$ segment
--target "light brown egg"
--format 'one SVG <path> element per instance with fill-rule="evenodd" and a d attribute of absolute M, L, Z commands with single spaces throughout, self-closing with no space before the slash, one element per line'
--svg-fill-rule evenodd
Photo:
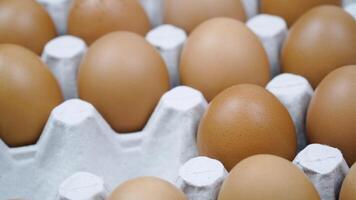
<path fill-rule="evenodd" d="M 227 88 L 236 84 L 249 83 L 265 86 L 270 79 L 268 58 L 264 49 L 258 38 L 243 23 L 233 19 L 225 18 L 216 18 L 205 22 L 198 27 L 189 37 L 183 49 L 180 64 L 180 72 L 182 84 L 195 88 L 201 91 L 209 102 L 220 92 Z"/>
<path fill-rule="evenodd" d="M 243 5 L 240 0 L 218 0 L 220 1 L 212 0 L 165 0 L 165 8 L 164 21 L 168 24 L 172 24 L 181 28 L 185 30 L 189 33 L 196 27 L 203 22 L 210 19 L 217 17 L 228 17 L 233 18 L 239 20 L 243 22 L 246 20 L 245 13 Z"/>
<path fill-rule="evenodd" d="M 56 31 L 55 26 L 49 15 L 43 7 L 38 3 L 34 0 L 0 0 L 0 43 L 11 43 L 20 45 L 25 47 L 33 51 L 38 54 L 41 54 L 44 47 L 47 42 L 52 39 L 56 36 Z"/>
<path fill-rule="evenodd" d="M 161 179 L 152 177 L 142 177 L 133 179 L 123 183 L 114 190 L 110 196 L 108 200 L 187 200 L 187 199 L 184 193 L 170 183 Z"/>
<path fill-rule="evenodd" d="M 303 15 L 293 26 L 284 44 L 284 47 L 282 51 L 282 59 L 283 71 L 286 72 L 301 75 L 307 78 L 314 88 L 316 88 L 320 81 L 330 72 L 337 68 L 347 65 L 356 64 L 356 24 L 353 18 L 343 10 L 341 8 L 334 6 L 320 6 L 322 7 L 315 8 Z"/>
<path fill-rule="evenodd" d="M 355 200 L 356 198 L 356 163 L 355 163 L 344 180 L 341 190 L 339 200 Z"/>
<path fill-rule="evenodd" d="M 272 154 L 280 156 L 290 160 L 294 158 L 296 151 L 296 136 L 294 124 L 287 110 L 279 101 L 279 100 L 265 89 L 259 86 L 248 84 L 243 84 L 228 88 L 214 98 L 210 104 L 199 125 L 197 141 L 200 155 L 206 156 L 220 160 L 229 171 L 240 161 L 252 155 L 259 154 Z"/>
<path fill-rule="evenodd" d="M 341 4 L 341 0 L 261 0 L 260 3 L 260 12 L 263 13 L 280 16 L 286 20 L 288 25 L 290 26 L 301 16 L 306 12 L 315 7 L 322 5 L 335 5 L 340 6 Z"/>
<path fill-rule="evenodd" d="M 129 132 L 141 130 L 144 126 L 149 118 L 160 98 L 169 88 L 169 78 L 165 63 L 158 52 L 142 37 L 132 32 L 115 32 L 107 35 L 94 42 L 88 51 L 79 69 L 78 81 L 79 93 L 80 98 L 92 103 L 96 108 L 116 131 L 121 132 Z"/>
<path fill-rule="evenodd" d="M 234 167 L 223 184 L 218 197 L 218 200 L 264 200 L 320 200 L 319 194 L 307 177 L 304 173 L 289 161 L 279 157 L 270 155 L 255 155 L 242 161 Z"/>
<path fill-rule="evenodd" d="M 63 99 L 60 88 L 55 79 L 45 64 L 41 61 L 39 57 L 30 51 L 20 46 L 9 44 L 2 44 L 0 47 L 0 138 L 8 145 L 12 147 L 34 144 L 38 139 L 46 123 L 52 109 L 61 103 Z"/>
<path fill-rule="evenodd" d="M 354 66 L 348 66 L 340 68 L 330 73 L 319 85 L 310 103 L 307 116 L 307 135 L 310 142 L 315 143 L 326 144 L 340 149 L 348 162 L 351 166 L 356 160 L 356 111 L 356 65 Z"/>
<path fill-rule="evenodd" d="M 143 8 L 137 0 L 74 0 L 68 19 L 68 32 L 72 35 L 78 36 L 85 40 L 88 45 L 89 45 L 97 39 L 108 33 L 116 31 L 131 31 L 139 34 L 143 36 L 150 30 L 150 23 L 148 17 Z"/>

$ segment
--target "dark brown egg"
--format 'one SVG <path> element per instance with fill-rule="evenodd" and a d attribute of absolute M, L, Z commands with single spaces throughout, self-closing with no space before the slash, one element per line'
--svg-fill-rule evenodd
<path fill-rule="evenodd" d="M 0 0 L 0 43 L 11 43 L 20 45 L 25 47 L 33 51 L 38 54 L 41 54 L 44 47 L 47 42 L 52 39 L 56 36 L 56 31 L 55 26 L 49 15 L 43 7 L 38 3 L 34 0 Z"/>
<path fill-rule="evenodd" d="M 355 200 L 356 198 L 356 163 L 355 163 L 344 180 L 341 190 L 339 200 Z"/>
<path fill-rule="evenodd" d="M 167 70 L 164 62 L 159 53 L 142 37 L 137 34 L 130 32 L 115 32 L 107 35 L 94 42 L 88 51 L 79 69 L 78 81 L 79 93 L 80 98 L 92 103 L 115 130 L 119 132 L 129 132 L 141 130 L 143 128 L 162 95 L 169 89 L 169 79 Z"/>
<path fill-rule="evenodd" d="M 319 85 L 310 103 L 307 118 L 307 135 L 310 142 L 315 143 L 326 144 L 340 149 L 348 162 L 351 166 L 356 160 L 356 111 L 356 66 L 347 66 L 338 69 L 330 73 Z"/>
<path fill-rule="evenodd" d="M 280 157 L 269 155 L 257 155 L 248 158 L 242 161 L 234 167 L 223 184 L 219 194 L 218 200 L 286 200 L 320 200 L 318 192 L 305 174 L 292 163 Z"/>
<path fill-rule="evenodd" d="M 263 13 L 280 16 L 286 20 L 289 26 L 290 26 L 301 16 L 306 12 L 315 7 L 322 5 L 341 5 L 341 0 L 261 0 L 260 3 L 260 12 Z"/>
<path fill-rule="evenodd" d="M 115 189 L 110 196 L 108 200 L 187 200 L 185 194 L 173 185 L 166 181 L 158 178 L 150 177 L 142 177 L 127 181 L 122 184 Z"/>
<path fill-rule="evenodd" d="M 296 151 L 296 136 L 294 124 L 287 110 L 279 101 L 279 100 L 265 89 L 259 86 L 247 84 L 243 84 L 228 88 L 214 98 L 210 104 L 199 125 L 197 141 L 200 154 L 206 156 L 220 160 L 229 171 L 240 161 L 252 155 L 264 153 L 278 155 L 290 160 L 294 158 Z"/>
<path fill-rule="evenodd" d="M 240 0 L 218 0 L 220 1 L 212 0 L 165 0 L 165 12 L 164 19 L 165 23 L 174 25 L 182 28 L 189 33 L 196 27 L 203 22 L 212 18 L 219 17 L 228 17 L 233 18 L 239 20 L 243 22 L 246 20 L 244 8 Z"/>
<path fill-rule="evenodd" d="M 316 88 L 320 81 L 330 72 L 337 68 L 347 65 L 356 64 L 356 24 L 353 18 L 341 8 L 334 6 L 320 6 L 322 7 L 315 8 L 303 15 L 293 26 L 284 44 L 284 47 L 282 51 L 282 59 L 283 71 L 286 72 L 301 75 L 307 78 L 314 88 Z"/>
<path fill-rule="evenodd" d="M 139 34 L 143 36 L 150 30 L 150 23 L 147 15 L 138 0 L 74 0 L 73 4 L 71 8 L 68 20 L 68 32 L 73 35 L 80 37 L 85 40 L 88 45 L 89 45 L 100 37 L 108 33 L 121 30 L 126 31 L 131 31 Z"/>
<path fill-rule="evenodd" d="M 53 108 L 60 104 L 63 100 L 59 86 L 51 73 L 45 64 L 41 61 L 39 57 L 30 51 L 20 46 L 7 44 L 0 45 L 0 138 L 8 145 L 12 147 L 33 144 L 37 141 L 42 131 Z"/>
<path fill-rule="evenodd" d="M 180 66 L 180 72 L 182 84 L 187 85 L 200 90 L 208 101 L 212 100 L 217 94 L 227 88 L 236 84 L 249 83 L 265 86 L 270 79 L 268 58 L 264 49 L 258 38 L 249 30 L 245 24 L 236 20 L 227 18 L 215 18 L 205 22 L 195 29 L 189 37 L 182 51 Z"/>

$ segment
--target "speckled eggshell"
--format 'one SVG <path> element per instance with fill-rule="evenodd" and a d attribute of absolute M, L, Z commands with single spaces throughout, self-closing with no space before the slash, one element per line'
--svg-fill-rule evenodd
<path fill-rule="evenodd" d="M 270 155 L 255 155 L 242 161 L 234 167 L 223 184 L 219 194 L 218 200 L 287 200 L 320 200 L 320 198 L 317 191 L 304 173 L 289 161 L 279 157 Z"/>
<path fill-rule="evenodd" d="M 355 163 L 344 180 L 341 190 L 339 200 L 355 200 L 356 198 L 356 163 Z"/>
<path fill-rule="evenodd" d="M 278 99 L 262 87 L 250 84 L 243 84 L 228 88 L 214 98 L 210 104 L 199 125 L 197 141 L 200 155 L 206 156 L 220 160 L 229 171 L 240 161 L 250 156 L 257 154 L 272 154 L 280 156 L 290 160 L 293 159 L 296 153 L 296 136 L 294 124 L 286 108 L 280 103 Z"/>
<path fill-rule="evenodd" d="M 315 143 L 326 144 L 340 149 L 344 156 L 350 166 L 356 161 L 356 100 L 356 65 L 354 66 L 346 66 L 338 69 L 330 73 L 318 86 L 309 106 L 307 117 L 307 135 L 310 142 Z"/>
<path fill-rule="evenodd" d="M 68 30 L 69 34 L 77 36 L 85 40 L 88 45 L 94 42 L 95 40 L 108 33 L 116 31 L 131 31 L 139 34 L 143 36 L 150 30 L 150 23 L 147 15 L 138 0 L 74 0 L 68 19 Z"/>
<path fill-rule="evenodd" d="M 347 65 L 356 64 L 356 24 L 352 16 L 342 9 L 335 6 L 322 6 L 313 9 L 305 14 L 293 25 L 285 42 L 282 52 L 282 70 L 285 72 L 301 75 L 308 79 L 312 86 L 315 88 L 326 75 L 335 69 Z"/>
<path fill-rule="evenodd" d="M 17 44 L 25 47 L 31 50 L 37 54 L 41 54 L 45 45 L 49 40 L 53 39 L 56 35 L 56 31 L 55 26 L 49 15 L 43 7 L 38 3 L 34 0 L 0 0 L 0 43 L 8 43 Z"/>
<path fill-rule="evenodd" d="M 315 7 L 322 5 L 335 5 L 340 6 L 341 4 L 341 0 L 260 0 L 260 12 L 263 13 L 280 16 L 286 20 L 289 26 L 290 26 L 301 16 L 306 12 Z"/>
<path fill-rule="evenodd" d="M 228 17 L 236 19 L 244 22 L 246 19 L 244 8 L 240 0 L 183 0 L 165 0 L 165 10 L 164 19 L 165 23 L 174 25 L 184 29 L 189 33 L 201 23 L 212 18 L 219 17 Z"/>
<path fill-rule="evenodd" d="M 79 68 L 78 83 L 80 98 L 93 104 L 96 108 L 110 124 L 112 128 L 118 132 L 131 132 L 141 130 L 146 123 L 162 95 L 169 90 L 169 78 L 165 63 L 158 52 L 140 35 L 130 32 L 118 32 L 109 33 L 92 44 L 84 58 L 82 63 Z"/>
<path fill-rule="evenodd" d="M 0 47 L 0 137 L 9 147 L 14 147 L 33 144 L 38 140 L 45 125 L 52 109 L 61 103 L 63 99 L 59 86 L 54 77 L 46 66 L 37 55 L 23 47 L 11 44 L 2 44 Z"/>
<path fill-rule="evenodd" d="M 119 186 L 113 191 L 108 200 L 187 200 L 185 194 L 173 185 L 166 181 L 158 178 L 150 177 L 142 177 L 134 179 L 125 182 Z"/>
<path fill-rule="evenodd" d="M 249 30 L 245 24 L 236 20 L 227 18 L 217 18 L 206 21 L 192 32 L 183 48 L 180 63 L 180 72 L 182 84 L 195 88 L 201 91 L 209 102 L 220 92 L 227 88 L 236 84 L 247 83 L 256 84 L 262 86 L 266 85 L 270 78 L 268 58 L 264 49 L 259 40 L 253 32 Z"/>

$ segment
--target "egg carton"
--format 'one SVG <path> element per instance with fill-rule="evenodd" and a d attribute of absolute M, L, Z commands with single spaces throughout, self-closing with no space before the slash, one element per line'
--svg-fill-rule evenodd
<path fill-rule="evenodd" d="M 298 154 L 293 163 L 298 167 L 305 172 L 317 190 L 322 200 L 337 200 L 342 183 L 349 169 L 340 151 L 339 150 L 328 146 L 317 144 L 311 144 Z M 228 175 L 229 174 L 220 161 L 205 157 L 195 157 L 186 162 L 179 170 L 179 177 L 175 183 L 186 195 L 188 200 L 217 200 L 221 186 Z M 58 190 L 58 200 L 76 200 L 80 199 L 93 200 L 106 199 L 110 192 L 106 189 L 105 182 L 101 177 L 85 172 L 78 172 L 65 180 L 60 186 Z"/>
<path fill-rule="evenodd" d="M 174 183 L 185 192 L 190 200 L 215 200 L 227 172 L 219 161 L 204 157 L 196 157 L 198 153 L 195 140 L 198 123 L 208 104 L 200 92 L 188 87 L 181 86 L 174 88 L 163 96 L 143 131 L 124 135 L 115 133 L 91 104 L 74 98 L 78 97 L 76 89 L 76 76 L 79 64 L 87 49 L 82 39 L 72 36 L 61 36 L 46 44 L 42 59 L 49 67 L 59 82 L 63 93 L 67 101 L 53 110 L 37 145 L 15 148 L 10 148 L 0 141 L 0 199 L 22 198 L 27 199 L 105 199 L 114 187 L 126 180 L 140 176 L 157 176 Z M 309 83 L 302 77 L 291 74 L 277 75 L 279 70 L 279 52 L 287 31 L 284 20 L 275 16 L 261 15 L 253 17 L 257 12 L 257 1 L 245 0 L 245 5 L 250 6 L 248 16 L 252 17 L 247 23 L 249 28 L 258 36 L 266 50 L 272 67 L 271 74 L 277 76 L 265 87 L 272 93 L 286 106 L 296 126 L 299 150 L 305 149 L 299 153 L 294 162 L 298 166 L 309 176 L 320 193 L 323 200 L 336 199 L 340 184 L 348 169 L 341 154 L 337 149 L 320 145 L 311 145 L 306 148 L 305 127 L 305 114 L 313 92 Z M 162 9 L 160 1 L 154 0 L 141 0 L 152 21 L 155 27 L 145 38 L 160 52 L 166 63 L 170 74 L 172 87 L 179 85 L 178 69 L 180 52 L 187 37 L 183 30 L 171 25 L 160 25 L 161 15 L 153 14 Z M 55 17 L 59 14 L 65 17 L 70 0 L 39 0 L 48 10 L 54 18 L 59 32 L 64 33 L 59 27 L 64 27 L 64 17 Z"/>
<path fill-rule="evenodd" d="M 96 110 L 93 106 L 86 102 L 76 99 L 70 99 L 54 109 L 40 138 L 36 145 L 17 148 L 8 148 L 4 143 L 0 142 L 0 170 L 4 172 L 0 180 L 0 199 L 10 198 L 51 199 L 80 199 L 77 195 L 92 196 L 88 199 L 103 198 L 116 186 L 126 180 L 140 176 L 156 176 L 172 182 L 186 192 L 188 197 L 192 199 L 210 199 L 218 194 L 218 189 L 227 173 L 220 162 L 205 158 L 196 158 L 185 163 L 189 159 L 197 156 L 196 139 L 196 132 L 199 121 L 206 108 L 207 104 L 201 93 L 189 87 L 181 86 L 174 88 L 163 96 L 143 131 L 124 135 L 115 133 Z M 75 75 L 81 59 L 87 49 L 81 39 L 71 36 L 62 36 L 47 43 L 42 58 L 48 65 L 61 85 L 62 90 L 70 96 L 77 96 L 76 91 L 70 88 L 76 84 Z M 273 93 L 285 104 L 292 116 L 297 126 L 302 125 L 305 120 L 303 115 L 311 95 L 311 88 L 308 82 L 302 77 L 289 74 L 283 74 L 278 76 L 270 82 L 267 88 Z M 177 32 L 178 28 L 157 28 L 158 36 L 166 37 L 159 50 L 163 54 L 168 49 L 179 51 L 182 41 L 166 33 Z M 88 191 L 88 185 L 90 181 L 99 182 L 91 185 L 95 186 L 92 192 Z M 173 43 L 179 41 L 176 45 L 164 45 Z M 166 62 L 172 61 L 167 57 Z M 64 179 L 73 174 L 68 180 Z"/>
<path fill-rule="evenodd" d="M 113 130 L 90 103 L 77 99 L 68 100 L 53 110 L 37 144 L 30 146 L 15 148 L 9 148 L 0 140 L 0 171 L 2 172 L 0 180 L 0 199 L 22 198 L 27 199 L 54 199 L 57 195 L 57 189 L 61 182 L 70 175 L 79 171 L 84 171 L 92 173 L 104 178 L 107 184 L 107 189 L 110 191 L 119 184 L 126 180 L 141 176 L 155 176 L 173 182 L 178 178 L 178 169 L 187 160 L 197 155 L 197 149 L 195 143 L 196 132 L 198 123 L 207 105 L 201 93 L 188 87 L 181 86 L 173 89 L 163 96 L 144 129 L 139 132 L 127 134 L 118 134 Z"/>

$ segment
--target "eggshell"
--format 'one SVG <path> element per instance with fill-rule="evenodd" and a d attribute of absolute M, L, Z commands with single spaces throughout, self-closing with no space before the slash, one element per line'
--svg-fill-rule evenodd
<path fill-rule="evenodd" d="M 42 54 L 41 53 L 44 47 L 47 42 L 56 36 L 56 31 L 55 26 L 49 15 L 43 7 L 38 3 L 34 0 L 0 0 L 0 43 L 11 43 L 20 45 L 28 48 L 38 54 Z"/>
<path fill-rule="evenodd" d="M 356 198 L 356 163 L 355 163 L 344 180 L 341 190 L 339 200 L 355 200 Z"/>
<path fill-rule="evenodd" d="M 352 165 L 356 160 L 356 125 L 355 121 L 356 117 L 356 69 L 356 65 L 354 66 L 348 66 L 340 68 L 330 73 L 320 84 L 316 90 L 314 95 L 310 103 L 307 116 L 307 135 L 310 142 L 324 144 L 340 149 L 349 165 Z"/>
<path fill-rule="evenodd" d="M 39 57 L 30 51 L 20 46 L 9 44 L 2 44 L 0 47 L 0 131 L 0 138 L 8 145 L 12 147 L 33 144 L 37 141 L 47 120 L 52 109 L 61 103 L 63 98 L 59 86 L 54 77 Z"/>
<path fill-rule="evenodd" d="M 187 200 L 185 194 L 173 185 L 170 183 L 161 179 L 152 177 L 141 177 L 134 179 L 130 180 L 122 184 L 113 191 L 108 200 Z"/>
<path fill-rule="evenodd" d="M 126 31 L 131 31 L 139 34 L 143 36 L 150 30 L 150 23 L 147 15 L 138 0 L 74 0 L 73 4 L 70 11 L 68 19 L 68 30 L 69 34 L 80 37 L 85 40 L 88 45 L 89 45 L 100 37 L 108 33 L 121 30 Z"/>
<path fill-rule="evenodd" d="M 303 15 L 292 27 L 283 47 L 282 54 L 282 63 L 283 71 L 285 72 L 297 74 L 306 77 L 314 88 L 316 88 L 320 81 L 330 72 L 337 68 L 347 65 L 356 64 L 356 24 L 352 16 L 342 9 L 335 6 L 320 6 L 322 7 L 315 8 Z"/>
<path fill-rule="evenodd" d="M 115 130 L 119 132 L 128 132 L 137 131 L 143 128 L 159 100 L 162 95 L 169 89 L 169 76 L 164 62 L 159 53 L 142 37 L 137 34 L 130 32 L 113 32 L 101 38 L 91 45 L 79 68 L 78 83 L 80 98 L 92 103 Z"/>
<path fill-rule="evenodd" d="M 263 13 L 280 16 L 286 20 L 289 26 L 293 25 L 294 22 L 301 16 L 306 12 L 315 7 L 322 5 L 335 5 L 340 6 L 341 4 L 341 0 L 260 0 L 260 12 Z"/>
<path fill-rule="evenodd" d="M 265 86 L 270 79 L 269 66 L 267 55 L 261 43 L 255 34 L 247 28 L 245 24 L 236 20 L 227 18 L 217 18 L 206 21 L 193 31 L 189 37 L 183 49 L 180 62 L 180 72 L 182 84 L 190 86 L 199 90 L 203 93 L 206 99 L 210 101 L 220 92 L 225 89 L 236 84 L 245 83 L 250 83 Z"/>
<path fill-rule="evenodd" d="M 296 136 L 294 124 L 286 108 L 280 103 L 278 99 L 265 89 L 259 86 L 248 84 L 243 84 L 228 88 L 221 93 L 211 102 L 200 123 L 199 127 L 197 140 L 199 153 L 206 156 L 220 160 L 229 171 L 240 161 L 252 155 L 264 153 L 273 154 L 292 160 L 296 153 Z"/>
<path fill-rule="evenodd" d="M 239 199 L 248 200 L 303 200 L 320 200 L 318 193 L 312 184 L 303 172 L 290 162 L 280 157 L 269 155 L 257 155 L 248 158 L 242 161 L 234 167 L 223 184 L 219 194 L 218 200 L 235 200 Z"/>
<path fill-rule="evenodd" d="M 164 22 L 167 24 L 172 24 L 184 29 L 189 33 L 196 27 L 203 22 L 212 18 L 219 17 L 228 17 L 243 21 L 244 22 L 246 19 L 244 8 L 242 2 L 239 0 L 218 0 L 220 1 L 212 0 L 165 0 L 164 6 L 165 6 Z"/>

